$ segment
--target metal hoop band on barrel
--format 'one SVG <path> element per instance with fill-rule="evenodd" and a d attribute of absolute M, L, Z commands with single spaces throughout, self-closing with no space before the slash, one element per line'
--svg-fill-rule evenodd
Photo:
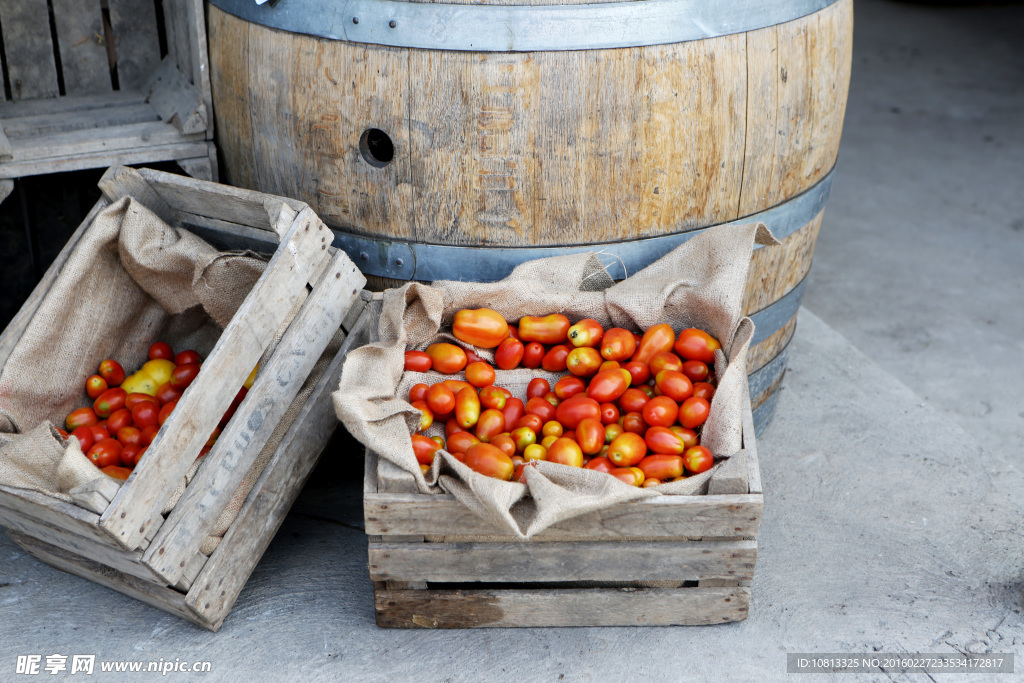
<path fill-rule="evenodd" d="M 258 5 L 252 0 L 210 0 L 213 5 L 242 19 L 272 28 L 336 40 L 400 47 L 445 50 L 495 52 L 562 51 L 646 46 L 699 40 L 754 30 L 792 21 L 826 8 L 838 0 L 651 0 L 573 5 L 497 5 L 429 3 L 386 0 L 286 0 Z"/>

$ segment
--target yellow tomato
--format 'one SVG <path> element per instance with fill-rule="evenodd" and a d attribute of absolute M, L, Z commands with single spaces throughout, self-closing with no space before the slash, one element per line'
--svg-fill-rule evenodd
<path fill-rule="evenodd" d="M 247 389 L 251 389 L 259 369 L 259 363 L 253 369 L 243 386 Z"/>
<path fill-rule="evenodd" d="M 176 365 L 171 361 L 164 359 L 157 359 L 146 362 L 139 371 L 152 377 L 158 387 L 170 381 L 171 375 Z"/>
<path fill-rule="evenodd" d="M 158 386 L 154 378 L 148 374 L 140 371 L 126 378 L 121 386 L 127 393 L 143 393 L 151 396 L 155 396 Z"/>

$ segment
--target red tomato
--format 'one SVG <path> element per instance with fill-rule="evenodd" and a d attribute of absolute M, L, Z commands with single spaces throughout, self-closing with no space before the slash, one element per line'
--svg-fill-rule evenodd
<path fill-rule="evenodd" d="M 576 440 L 583 453 L 589 456 L 597 454 L 604 445 L 605 429 L 605 425 L 598 420 L 591 418 L 585 418 L 576 426 Z"/>
<path fill-rule="evenodd" d="M 162 405 L 180 399 L 183 393 L 173 387 L 170 382 L 166 382 L 158 387 L 155 396 L 161 406 Z M 126 398 L 126 408 L 128 403 Z"/>
<path fill-rule="evenodd" d="M 479 396 L 480 404 L 486 409 L 492 409 L 503 410 L 508 400 L 501 388 L 493 386 L 489 386 L 482 388 L 479 392 Z"/>
<path fill-rule="evenodd" d="M 511 459 L 507 454 L 497 447 L 487 443 L 479 443 L 471 446 L 467 449 L 464 462 L 471 469 L 483 475 L 507 481 L 511 479 L 515 468 Z"/>
<path fill-rule="evenodd" d="M 456 400 L 455 395 L 449 387 L 442 383 L 437 383 L 429 387 L 426 399 L 427 404 L 436 416 L 450 413 L 456 409 Z"/>
<path fill-rule="evenodd" d="M 632 432 L 626 431 L 615 438 L 609 446 L 607 457 L 614 464 L 619 467 L 630 467 L 640 462 L 647 453 L 647 446 L 642 437 Z"/>
<path fill-rule="evenodd" d="M 577 377 L 571 375 L 560 378 L 554 386 L 554 392 L 557 397 L 562 400 L 570 398 L 572 396 L 585 391 L 586 387 L 585 383 Z"/>
<path fill-rule="evenodd" d="M 196 364 L 183 364 L 175 367 L 171 374 L 170 383 L 173 388 L 183 392 L 194 380 L 199 373 L 201 365 Z"/>
<path fill-rule="evenodd" d="M 140 402 L 146 401 L 159 404 L 159 400 L 157 397 L 142 393 L 131 393 L 126 395 L 124 408 L 130 410 Z"/>
<path fill-rule="evenodd" d="M 107 421 L 107 429 L 113 434 L 117 434 L 119 430 L 125 427 L 129 427 L 133 425 L 133 420 L 130 409 L 123 408 L 111 414 Z"/>
<path fill-rule="evenodd" d="M 704 423 L 709 415 L 710 405 L 708 401 L 704 399 L 695 397 L 690 397 L 684 401 L 679 410 L 678 418 L 681 425 L 686 428 L 693 429 Z"/>
<path fill-rule="evenodd" d="M 121 464 L 120 455 L 123 448 L 122 444 L 115 439 L 109 438 L 105 438 L 94 444 L 87 453 L 87 457 L 99 468 Z"/>
<path fill-rule="evenodd" d="M 125 468 L 131 468 L 135 466 L 138 453 L 142 447 L 138 445 L 132 446 L 125 445 L 121 452 L 120 457 L 121 462 Z"/>
<path fill-rule="evenodd" d="M 644 436 L 645 442 L 651 452 L 659 454 L 680 455 L 684 452 L 686 447 L 681 437 L 669 428 L 661 426 L 653 426 L 648 429 Z"/>
<path fill-rule="evenodd" d="M 459 391 L 455 398 L 455 414 L 458 424 L 464 428 L 468 429 L 476 425 L 481 413 L 481 402 L 476 390 L 470 386 Z"/>
<path fill-rule="evenodd" d="M 599 353 L 596 349 L 586 346 L 582 346 L 571 350 L 566 357 L 566 369 L 574 375 L 588 377 L 596 375 L 602 363 L 602 359 Z"/>
<path fill-rule="evenodd" d="M 149 347 L 148 354 L 149 360 L 164 359 L 169 360 L 173 360 L 174 356 L 172 349 L 166 342 L 156 342 Z"/>
<path fill-rule="evenodd" d="M 680 437 L 686 449 L 699 444 L 699 438 L 697 434 L 693 429 L 689 429 L 679 425 L 674 425 L 669 428 Z"/>
<path fill-rule="evenodd" d="M 587 395 L 600 403 L 612 402 L 619 398 L 629 388 L 629 373 L 621 369 L 613 369 L 597 373 L 591 380 L 587 389 Z"/>
<path fill-rule="evenodd" d="M 543 358 L 546 353 L 545 347 L 538 342 L 530 342 L 525 345 L 523 358 L 521 362 L 522 366 L 531 369 L 535 369 L 541 367 Z"/>
<path fill-rule="evenodd" d="M 590 418 L 600 420 L 601 413 L 600 404 L 594 399 L 582 394 L 578 394 L 560 403 L 556 411 L 555 417 L 564 427 L 574 430 L 583 419 Z"/>
<path fill-rule="evenodd" d="M 141 402 L 131 409 L 132 417 L 136 427 L 141 428 L 159 424 L 159 416 L 162 410 L 156 404 L 148 402 Z M 169 405 L 176 405 L 176 401 L 174 404 L 166 404 Z"/>
<path fill-rule="evenodd" d="M 486 409 L 480 415 L 476 426 L 475 435 L 483 442 L 489 442 L 492 438 L 505 431 L 504 415 L 501 411 L 494 409 Z"/>
<path fill-rule="evenodd" d="M 651 375 L 656 377 L 662 370 L 671 370 L 680 371 L 683 366 L 683 361 L 675 354 L 669 351 L 656 353 L 649 362 L 649 368 Z"/>
<path fill-rule="evenodd" d="M 171 402 L 173 403 L 168 403 L 161 407 L 158 414 L 158 425 L 162 426 L 166 421 L 175 407 L 177 402 Z"/>
<path fill-rule="evenodd" d="M 567 337 L 571 345 L 575 347 L 588 347 L 595 348 L 600 346 L 605 332 L 603 327 L 598 321 L 588 318 L 579 321 L 568 329 Z"/>
<path fill-rule="evenodd" d="M 561 314 L 553 314 L 543 317 L 524 316 L 519 322 L 518 327 L 521 340 L 525 342 L 539 342 L 543 344 L 561 344 L 567 341 L 567 335 L 571 325 L 567 317 Z"/>
<path fill-rule="evenodd" d="M 601 422 L 605 425 L 616 423 L 620 417 L 620 410 L 614 403 L 604 403 L 600 405 L 601 411 Z"/>
<path fill-rule="evenodd" d="M 664 427 L 668 427 L 675 423 L 679 413 L 679 406 L 675 401 L 666 396 L 657 396 L 646 403 L 642 411 L 642 415 L 645 422 L 651 427 L 659 426 Z"/>
<path fill-rule="evenodd" d="M 513 398 L 506 398 L 505 406 L 502 410 L 505 420 L 507 426 L 515 425 L 526 413 L 524 404 L 521 399 Z"/>
<path fill-rule="evenodd" d="M 556 409 L 550 402 L 541 397 L 529 398 L 525 406 L 527 413 L 536 415 L 541 419 L 542 423 L 555 419 Z"/>
<path fill-rule="evenodd" d="M 72 411 L 67 417 L 65 423 L 67 430 L 74 432 L 78 427 L 95 425 L 99 422 L 99 418 L 92 407 L 84 407 Z"/>
<path fill-rule="evenodd" d="M 663 395 L 668 397 L 677 402 L 683 402 L 693 394 L 693 386 L 689 378 L 681 372 L 674 370 L 664 370 L 656 375 L 656 385 Z"/>
<path fill-rule="evenodd" d="M 411 437 L 413 449 L 418 463 L 424 465 L 430 465 L 433 461 L 436 452 L 440 450 L 440 446 L 433 440 L 421 434 L 413 434 Z"/>
<path fill-rule="evenodd" d="M 495 369 L 485 362 L 478 361 L 467 364 L 465 371 L 467 382 L 474 387 L 480 388 L 492 385 L 496 377 Z"/>
<path fill-rule="evenodd" d="M 109 388 L 107 383 L 100 375 L 91 375 L 86 381 L 85 386 L 86 392 L 90 399 L 96 399 L 101 394 Z"/>
<path fill-rule="evenodd" d="M 149 446 L 155 438 L 159 430 L 159 425 L 150 425 L 150 426 L 143 428 L 140 433 L 140 443 L 142 447 Z"/>
<path fill-rule="evenodd" d="M 542 368 L 547 371 L 552 372 L 561 372 L 567 370 L 567 359 L 569 352 L 569 347 L 563 344 L 559 344 L 550 348 L 542 359 Z"/>
<path fill-rule="evenodd" d="M 101 472 L 114 479 L 122 482 L 126 481 L 130 475 L 132 470 L 125 467 L 110 465 L 101 468 Z"/>
<path fill-rule="evenodd" d="M 108 358 L 100 363 L 98 369 L 98 373 L 107 383 L 109 387 L 115 387 L 120 385 L 125 379 L 125 372 L 122 366 L 116 361 Z"/>
<path fill-rule="evenodd" d="M 90 431 L 92 432 L 94 445 L 102 440 L 111 438 L 111 435 L 105 426 L 97 424 L 89 427 Z"/>
<path fill-rule="evenodd" d="M 540 433 L 544 425 L 544 420 L 538 415 L 528 413 L 519 418 L 513 425 L 513 430 L 522 427 L 527 427 L 531 429 L 536 433 Z"/>
<path fill-rule="evenodd" d="M 416 401 L 412 403 L 413 407 L 420 411 L 420 420 L 417 431 L 422 432 L 429 428 L 433 424 L 434 418 L 434 414 L 425 401 Z"/>
<path fill-rule="evenodd" d="M 177 365 L 192 364 L 199 364 L 201 359 L 199 353 L 193 350 L 186 350 L 180 352 L 174 356 L 173 362 Z"/>
<path fill-rule="evenodd" d="M 504 339 L 509 338 L 509 330 L 507 322 L 501 314 L 491 309 L 484 308 L 470 310 L 466 309 L 460 310 L 455 314 L 452 326 L 453 333 L 456 338 L 471 345 L 482 348 L 493 348 L 499 345 Z"/>
<path fill-rule="evenodd" d="M 708 377 L 709 371 L 708 365 L 701 361 L 693 360 L 689 360 L 684 363 L 681 371 L 685 375 L 694 383 L 701 382 L 705 382 Z"/>
<path fill-rule="evenodd" d="M 226 426 L 235 413 L 247 394 L 248 390 L 243 385 L 239 390 L 221 419 L 218 426 L 222 429 Z"/>
<path fill-rule="evenodd" d="M 426 383 L 417 383 L 412 386 L 409 391 L 409 402 L 412 403 L 416 401 L 425 401 L 429 387 Z"/>
<path fill-rule="evenodd" d="M 521 341 L 512 337 L 508 337 L 500 342 L 495 352 L 495 364 L 501 369 L 506 370 L 510 370 L 519 366 L 525 355 L 525 347 Z"/>
<path fill-rule="evenodd" d="M 432 344 L 426 348 L 426 353 L 432 358 L 433 369 L 444 374 L 454 374 L 460 372 L 467 364 L 468 360 L 465 351 L 461 348 L 453 344 L 443 342 Z"/>
<path fill-rule="evenodd" d="M 127 394 L 123 388 L 115 387 L 104 392 L 94 401 L 93 408 L 99 418 L 107 418 L 114 412 L 124 408 Z"/>
<path fill-rule="evenodd" d="M 607 360 L 623 362 L 632 356 L 636 349 L 636 342 L 632 333 L 622 328 L 611 328 L 604 333 L 601 345 L 601 356 Z"/>
<path fill-rule="evenodd" d="M 645 480 L 645 476 L 642 470 L 636 467 L 618 467 L 608 473 L 627 484 L 638 487 L 642 486 Z"/>
<path fill-rule="evenodd" d="M 465 432 L 466 430 L 462 428 L 454 417 L 452 417 L 445 420 L 445 434 L 446 438 L 458 432 Z M 435 415 L 435 421 L 440 422 L 437 418 Z"/>
<path fill-rule="evenodd" d="M 464 454 L 469 447 L 473 445 L 481 442 L 476 436 L 468 432 L 455 432 L 449 436 L 446 445 L 446 449 L 454 455 L 459 454 Z"/>
<path fill-rule="evenodd" d="M 462 389 L 468 387 L 472 387 L 472 385 L 467 382 L 453 379 L 443 380 L 442 384 L 450 389 L 454 393 L 452 394 L 456 394 Z"/>
<path fill-rule="evenodd" d="M 631 386 L 640 386 L 647 382 L 651 377 L 650 370 L 648 365 L 637 361 L 630 361 L 621 366 L 631 374 Z"/>
<path fill-rule="evenodd" d="M 624 431 L 634 433 L 642 436 L 646 433 L 648 426 L 641 412 L 628 412 L 622 419 L 622 426 Z"/>
<path fill-rule="evenodd" d="M 710 402 L 714 396 L 715 388 L 712 384 L 705 382 L 697 382 L 693 384 L 693 396 L 705 399 Z"/>
<path fill-rule="evenodd" d="M 407 350 L 404 356 L 404 371 L 427 372 L 432 369 L 432 359 L 426 352 L 417 350 Z"/>
<path fill-rule="evenodd" d="M 574 440 L 564 437 L 559 437 L 548 448 L 546 459 L 547 461 L 575 467 L 583 467 L 583 453 L 579 444 Z"/>
<path fill-rule="evenodd" d="M 618 398 L 618 403 L 622 411 L 626 413 L 635 412 L 641 412 L 644 405 L 651 399 L 641 388 L 631 387 Z"/>
<path fill-rule="evenodd" d="M 83 454 L 89 452 L 88 451 L 95 442 L 94 436 L 90 426 L 83 425 L 74 429 L 70 434 L 70 436 L 75 438 L 79 441 L 81 448 Z"/>
<path fill-rule="evenodd" d="M 616 467 L 607 457 L 594 457 L 585 466 L 586 469 L 609 473 Z"/>
<path fill-rule="evenodd" d="M 518 327 L 514 325 L 508 325 L 508 332 L 510 337 L 517 339 L 522 341 L 518 331 Z"/>
<path fill-rule="evenodd" d="M 714 463 L 714 457 L 710 450 L 703 446 L 698 445 L 687 449 L 683 456 L 683 461 L 687 470 L 694 474 L 698 474 L 711 469 Z"/>
<path fill-rule="evenodd" d="M 721 348 L 719 341 L 703 331 L 695 328 L 689 328 L 681 331 L 674 345 L 675 352 L 685 360 L 698 360 L 710 365 L 714 363 L 714 351 Z"/>
<path fill-rule="evenodd" d="M 651 359 L 658 353 L 672 350 L 675 339 L 675 334 L 669 324 L 658 324 L 648 328 L 644 333 L 632 360 L 650 364 Z"/>
<path fill-rule="evenodd" d="M 511 457 L 515 455 L 517 448 L 516 443 L 509 433 L 501 433 L 491 439 L 489 443 L 503 451 L 507 455 Z"/>
<path fill-rule="evenodd" d="M 550 384 L 546 379 L 540 378 L 532 378 L 529 383 L 526 392 L 527 398 L 542 397 L 551 390 Z"/>

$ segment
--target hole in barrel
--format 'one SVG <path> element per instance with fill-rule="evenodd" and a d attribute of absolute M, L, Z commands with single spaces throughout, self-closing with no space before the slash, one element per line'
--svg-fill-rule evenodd
<path fill-rule="evenodd" d="M 375 128 L 370 128 L 362 133 L 359 144 L 361 155 L 366 162 L 375 167 L 382 168 L 388 165 L 394 159 L 394 146 L 390 137 L 382 130 Z"/>

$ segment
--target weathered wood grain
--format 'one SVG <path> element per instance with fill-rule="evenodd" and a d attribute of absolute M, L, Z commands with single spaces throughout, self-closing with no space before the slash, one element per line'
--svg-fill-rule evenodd
<path fill-rule="evenodd" d="M 622 581 L 695 580 L 701 578 L 752 578 L 756 556 L 756 542 L 746 541 L 680 542 L 668 541 L 596 541 L 592 542 L 508 543 L 369 543 L 370 580 L 446 582 L 478 582 L 507 581 L 511 578 L 521 581 Z"/>
<path fill-rule="evenodd" d="M 122 90 L 140 90 L 160 62 L 158 33 L 154 3 L 149 0 L 108 0 L 111 24 L 115 43 L 119 84 Z M 168 3 L 169 6 L 180 3 Z"/>
<path fill-rule="evenodd" d="M 108 537 L 98 526 L 99 516 L 75 505 L 32 491 L 0 485 L 0 508 L 8 510 L 15 514 L 30 518 L 49 525 L 65 529 L 85 538 L 114 547 Z"/>
<path fill-rule="evenodd" d="M 211 161 L 211 156 L 192 159 L 177 159 L 176 161 L 185 173 L 194 178 L 207 181 L 216 181 L 216 176 L 215 168 Z"/>
<path fill-rule="evenodd" d="M 713 475 L 709 482 L 708 495 L 733 494 L 745 494 L 749 492 L 748 484 L 749 468 L 746 451 L 740 450 L 724 462 Z"/>
<path fill-rule="evenodd" d="M 663 496 L 617 505 L 558 523 L 540 533 L 538 537 L 554 540 L 561 538 L 577 539 L 583 537 L 597 540 L 697 536 L 756 536 L 760 521 L 762 504 L 761 496 L 742 496 Z M 474 514 L 450 495 L 406 494 L 379 494 L 364 494 L 365 527 L 368 534 L 392 535 L 445 535 L 456 529 L 462 534 L 501 535 L 502 531 Z"/>
<path fill-rule="evenodd" d="M 169 144 L 148 145 L 80 154 L 75 153 L 64 156 L 53 156 L 38 160 L 0 164 L 0 178 L 15 178 L 27 176 L 106 167 L 122 164 L 140 164 L 206 156 L 208 152 L 208 143 L 204 140 L 186 141 L 180 140 Z"/>
<path fill-rule="evenodd" d="M 9 139 L 6 133 L 7 122 L 0 122 L 0 162 L 11 160 L 13 157 L 13 151 L 10 145 Z"/>
<path fill-rule="evenodd" d="M 396 628 L 458 628 L 505 627 L 704 625 L 740 621 L 748 616 L 751 589 L 740 587 L 662 589 L 658 588 L 607 588 L 529 589 L 519 585 L 509 590 L 388 590 L 383 587 L 374 587 L 377 626 Z"/>
<path fill-rule="evenodd" d="M 365 342 L 372 317 L 368 314 L 364 299 L 356 302 L 363 310 L 328 369 L 320 380 L 254 487 L 239 514 L 190 590 L 187 600 L 188 607 L 217 629 L 229 612 L 245 583 L 280 526 L 303 485 L 315 466 L 321 452 L 338 424 L 330 395 L 337 387 L 345 357 L 350 349 Z"/>
<path fill-rule="evenodd" d="M 41 99 L 14 101 L 0 101 L 0 116 L 6 128 L 8 120 L 23 117 L 74 113 L 76 117 L 68 117 L 69 121 L 91 110 L 109 108 L 116 109 L 145 103 L 145 96 L 139 91 L 116 91 L 109 93 L 52 99 Z"/>
<path fill-rule="evenodd" d="M 110 477 L 105 476 L 97 478 L 71 489 L 68 493 L 76 504 L 98 514 L 102 514 L 118 491 L 120 484 Z"/>
<path fill-rule="evenodd" d="M 54 134 L 80 130 L 94 129 L 140 123 L 149 123 L 158 122 L 160 118 L 149 104 L 142 102 L 137 104 L 123 102 L 111 97 L 106 106 L 84 109 L 8 117 L 3 120 L 3 126 L 10 140 L 29 138 L 41 138 Z"/>
<path fill-rule="evenodd" d="M 259 187 L 253 143 L 252 122 L 249 100 L 249 53 L 248 46 L 249 32 L 249 23 L 239 21 L 211 5 L 209 9 L 208 20 L 209 41 L 211 65 L 210 86 L 216 106 L 213 110 L 218 123 L 216 133 L 218 146 L 231 162 L 224 166 L 225 180 L 232 185 L 255 189 Z"/>
<path fill-rule="evenodd" d="M 418 488 L 412 474 L 383 458 L 378 458 L 377 471 L 377 491 L 383 493 L 418 493 Z"/>
<path fill-rule="evenodd" d="M 3 28 L 3 37 L 9 81 L 13 100 L 57 97 L 59 93 L 56 64 L 54 57 L 47 0 L 6 0 L 0 4 L 0 24 Z"/>
<path fill-rule="evenodd" d="M 66 95 L 71 96 L 99 94 L 113 90 L 104 32 L 101 0 L 52 0 L 52 4 Z"/>
<path fill-rule="evenodd" d="M 101 178 L 98 185 L 109 202 L 114 202 L 125 197 L 129 197 L 141 203 L 162 220 L 175 228 L 178 224 L 174 211 L 167 202 L 137 170 L 122 166 L 116 166 L 108 169 Z"/>
<path fill-rule="evenodd" d="M 163 121 L 170 123 L 180 132 L 185 135 L 205 133 L 208 125 L 208 109 L 199 91 L 178 68 L 174 61 L 167 56 L 154 71 L 144 88 L 148 95 L 148 102 Z"/>
<path fill-rule="evenodd" d="M 809 223 L 782 240 L 780 245 L 765 247 L 755 250 L 752 256 L 744 293 L 744 312 L 748 315 L 761 310 L 781 298 L 804 279 L 812 265 L 814 249 L 819 232 L 824 212 L 822 211 Z"/>

